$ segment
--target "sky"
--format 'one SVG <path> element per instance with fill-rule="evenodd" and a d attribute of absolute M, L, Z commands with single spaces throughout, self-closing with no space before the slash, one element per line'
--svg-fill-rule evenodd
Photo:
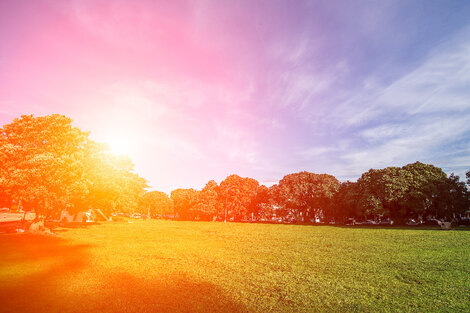
<path fill-rule="evenodd" d="M 128 154 L 134 162 L 137 173 L 148 180 L 152 189 L 168 192 L 177 188 L 202 188 L 211 178 L 219 182 L 231 174 L 254 178 L 268 186 L 279 181 L 284 175 L 301 171 L 332 174 L 340 180 L 355 180 L 368 169 L 403 165 L 417 161 L 437 165 L 448 173 L 454 172 L 462 176 L 470 167 L 470 1 L 396 1 L 331 0 L 325 1 L 248 1 L 205 0 L 195 1 L 16 0 L 0 0 L 0 126 L 23 114 L 45 115 L 57 113 L 72 117 L 74 125 L 90 132 L 94 140 L 108 143 L 115 152 Z"/>

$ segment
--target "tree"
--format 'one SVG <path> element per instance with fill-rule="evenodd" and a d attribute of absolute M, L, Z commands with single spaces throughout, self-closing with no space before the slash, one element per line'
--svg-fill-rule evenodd
<path fill-rule="evenodd" d="M 277 193 L 276 198 L 279 205 L 289 210 L 295 216 L 297 220 L 314 218 L 322 215 L 328 204 L 339 187 L 339 182 L 334 176 L 326 174 L 315 174 L 304 171 L 299 173 L 285 175 L 276 188 Z"/>
<path fill-rule="evenodd" d="M 265 185 L 259 185 L 255 196 L 251 198 L 251 201 L 249 205 L 249 212 L 255 216 L 259 216 L 262 215 L 266 219 L 272 212 L 272 208 L 269 190 Z"/>
<path fill-rule="evenodd" d="M 460 177 L 452 173 L 447 179 L 445 183 L 441 183 L 440 188 L 439 196 L 437 200 L 436 211 L 432 213 L 436 216 L 442 219 L 450 221 L 460 215 L 466 213 L 470 205 L 469 191 L 467 189 L 465 182 L 460 182 Z"/>
<path fill-rule="evenodd" d="M 280 204 L 283 203 L 283 198 L 279 189 L 279 184 L 275 184 L 268 188 L 269 202 L 269 206 L 271 207 L 271 211 L 267 210 L 265 212 L 267 218 L 274 217 L 285 217 L 290 214 L 290 209 L 283 205 Z"/>
<path fill-rule="evenodd" d="M 358 184 L 354 182 L 347 181 L 340 184 L 338 191 L 334 194 L 325 211 L 325 217 L 329 219 L 333 218 L 336 222 L 344 222 L 347 218 L 352 217 L 358 217 L 362 214 L 360 213 L 358 204 L 360 197 L 358 188 Z"/>
<path fill-rule="evenodd" d="M 198 193 L 197 191 L 191 188 L 192 189 L 177 189 L 172 191 L 170 196 L 173 201 L 174 205 L 174 212 L 178 215 L 180 219 L 187 220 L 194 219 L 193 206 L 195 205 Z"/>
<path fill-rule="evenodd" d="M 357 182 L 358 192 L 360 196 L 357 200 L 358 205 L 357 210 L 358 215 L 363 217 L 374 218 L 384 215 L 390 215 L 390 212 L 397 212 L 400 207 L 400 202 L 403 198 L 408 187 L 408 183 L 400 168 L 396 167 L 388 167 L 384 169 L 371 169 L 360 177 Z"/>
<path fill-rule="evenodd" d="M 117 208 L 135 206 L 140 195 L 146 187 L 146 181 L 133 172 L 133 165 L 130 160 L 112 155 L 105 147 L 90 140 L 87 133 L 71 125 L 72 119 L 61 115 L 55 114 L 41 117 L 25 115 L 9 124 L 3 126 L 0 130 L 0 181 L 3 201 L 9 201 L 21 202 L 24 208 L 34 209 L 38 217 L 47 217 L 58 216 L 61 210 L 65 208 L 71 213 L 92 207 L 109 208 L 108 213 Z"/>
<path fill-rule="evenodd" d="M 257 194 L 259 183 L 254 179 L 248 177 L 244 178 L 237 175 L 230 175 L 225 180 L 220 183 L 219 190 L 219 201 L 222 205 L 220 206 L 221 210 L 219 213 L 224 219 L 228 219 L 232 218 L 237 221 L 247 217 L 249 212 L 250 205 Z"/>
<path fill-rule="evenodd" d="M 218 198 L 219 186 L 214 180 L 210 180 L 206 185 L 197 195 L 195 202 L 195 204 L 192 208 L 192 214 L 196 219 L 201 220 L 211 220 L 216 218 L 219 206 Z"/>
<path fill-rule="evenodd" d="M 402 172 L 408 184 L 408 187 L 402 201 L 401 205 L 402 209 L 399 211 L 400 215 L 395 214 L 396 217 L 404 219 L 412 217 L 430 215 L 440 215 L 439 211 L 441 211 L 442 205 L 440 204 L 442 199 L 447 192 L 449 187 L 447 175 L 439 168 L 432 165 L 416 162 L 402 167 Z"/>
<path fill-rule="evenodd" d="M 165 215 L 173 213 L 173 202 L 166 193 L 159 191 L 151 191 L 145 193 L 142 197 L 140 203 L 139 212 L 145 214 L 150 214 L 151 217 L 158 216 L 162 217 Z"/>
<path fill-rule="evenodd" d="M 449 179 L 441 169 L 432 165 L 417 162 L 400 167 L 389 167 L 377 170 L 372 169 L 362 175 L 357 183 L 358 193 L 357 203 L 359 216 L 368 217 L 388 216 L 398 223 L 403 223 L 408 219 L 429 216 L 441 218 L 452 215 L 457 209 L 465 205 L 464 199 L 467 195 L 463 185 L 452 174 Z"/>
<path fill-rule="evenodd" d="M 36 118 L 30 115 L 16 119 L 11 123 L 4 126 L 1 130 L 2 144 L 0 148 L 2 161 L 1 172 L 3 187 L 13 199 L 21 200 L 26 207 L 30 206 L 34 208 L 38 216 L 43 216 L 47 217 L 56 214 L 58 210 L 67 206 L 71 206 L 70 195 L 78 193 L 87 194 L 86 184 L 81 181 L 83 170 L 81 161 L 84 157 L 84 148 L 87 144 L 88 134 L 71 125 L 71 119 L 60 115 L 53 115 Z"/>

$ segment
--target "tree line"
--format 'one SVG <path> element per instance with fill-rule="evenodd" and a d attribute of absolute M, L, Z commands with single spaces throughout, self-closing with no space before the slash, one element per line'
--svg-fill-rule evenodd
<path fill-rule="evenodd" d="M 470 198 L 466 183 L 461 181 L 459 177 L 453 174 L 448 177 L 440 168 L 419 162 L 399 167 L 388 167 L 384 169 L 372 169 L 362 174 L 356 182 L 339 182 L 333 175 L 302 172 L 286 175 L 276 184 L 268 188 L 252 178 L 243 178 L 237 175 L 230 175 L 219 185 L 211 179 L 202 190 L 186 189 L 177 189 L 172 191 L 170 196 L 158 191 L 150 192 L 144 196 L 145 202 L 151 210 L 151 214 L 162 216 L 168 214 L 176 218 L 185 220 L 264 221 L 274 221 L 278 220 L 302 223 L 328 222 L 345 223 L 348 219 L 365 220 L 371 219 L 376 221 L 390 219 L 401 225 L 409 219 L 429 219 L 450 220 L 468 213 Z M 467 175 L 470 181 L 470 171 Z"/>
<path fill-rule="evenodd" d="M 201 190 L 189 189 L 175 189 L 168 195 L 159 191 L 147 191 L 148 187 L 146 180 L 136 174 L 130 158 L 113 155 L 105 144 L 98 143 L 90 139 L 89 134 L 73 126 L 70 118 L 56 114 L 39 117 L 25 115 L 0 128 L 0 206 L 33 210 L 42 218 L 56 218 L 64 208 L 73 213 L 93 208 L 102 210 L 107 215 L 117 212 L 137 212 L 155 217 L 170 217 L 184 220 L 227 221 L 270 221 L 313 222 L 333 220 L 337 223 L 343 223 L 349 218 L 374 220 L 390 218 L 400 224 L 411 218 L 424 218 L 431 217 L 447 221 L 468 211 L 470 202 L 467 185 L 470 181 L 470 172 L 467 172 L 467 184 L 454 174 L 447 176 L 441 168 L 418 162 L 399 167 L 389 167 L 382 169 L 372 169 L 362 174 L 356 182 L 341 182 L 332 175 L 301 172 L 286 175 L 276 184 L 268 188 L 254 179 L 231 175 L 219 184 L 212 179 Z"/>

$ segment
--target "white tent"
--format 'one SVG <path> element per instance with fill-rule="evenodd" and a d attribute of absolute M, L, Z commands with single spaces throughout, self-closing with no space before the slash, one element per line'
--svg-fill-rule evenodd
<path fill-rule="evenodd" d="M 81 211 L 73 215 L 69 213 L 65 208 L 61 213 L 61 215 L 59 221 L 62 222 L 93 222 L 90 212 L 85 212 Z"/>

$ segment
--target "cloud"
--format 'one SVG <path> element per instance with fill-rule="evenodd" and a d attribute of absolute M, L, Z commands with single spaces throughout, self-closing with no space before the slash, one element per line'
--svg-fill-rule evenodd
<path fill-rule="evenodd" d="M 347 127 L 364 124 L 372 120 L 381 119 L 386 115 L 389 120 L 398 115 L 400 117 L 444 112 L 447 116 L 453 112 L 467 111 L 470 107 L 468 100 L 468 87 L 470 83 L 470 29 L 466 28 L 454 39 L 437 48 L 420 66 L 386 86 L 375 86 L 375 88 L 368 88 L 352 95 L 351 100 L 345 102 L 337 108 L 335 114 L 338 118 L 338 122 Z"/>
<path fill-rule="evenodd" d="M 298 153 L 299 156 L 306 158 L 315 158 L 317 157 L 326 155 L 340 150 L 339 147 L 334 147 L 321 146 L 317 147 L 314 147 L 303 150 Z"/>
<path fill-rule="evenodd" d="M 364 79 L 363 84 L 348 90 L 348 99 L 339 102 L 335 107 L 321 101 L 313 105 L 304 107 L 301 114 L 308 117 L 311 131 L 319 134 L 318 129 L 329 129 L 328 133 L 320 140 L 324 144 L 302 148 L 299 156 L 310 160 L 311 163 L 320 162 L 327 170 L 345 178 L 356 177 L 368 169 L 396 165 L 401 165 L 419 160 L 436 164 L 445 168 L 448 172 L 465 167 L 470 168 L 470 158 L 458 155 L 463 146 L 468 148 L 470 128 L 470 88 L 470 29 L 467 28 L 440 46 L 436 47 L 418 66 L 386 85 L 381 84 L 380 72 Z M 310 95 L 305 87 L 295 97 L 309 99 Z M 332 93 L 334 84 L 341 75 L 348 75 L 340 73 L 332 80 L 326 92 Z M 313 118 L 317 114 L 321 118 Z"/>
<path fill-rule="evenodd" d="M 58 112 L 69 115 L 82 127 L 97 137 L 118 129 L 132 137 L 140 151 L 136 159 L 142 175 L 162 185 L 204 183 L 211 177 L 221 178 L 233 172 L 271 182 L 290 172 L 301 170 L 325 172 L 345 178 L 356 177 L 369 168 L 403 164 L 417 160 L 436 163 L 450 171 L 468 166 L 470 111 L 470 29 L 456 31 L 468 22 L 468 11 L 461 10 L 459 22 L 449 23 L 458 6 L 412 4 L 390 1 L 381 4 L 317 1 L 299 1 L 294 4 L 281 1 L 227 1 L 101 1 L 83 0 L 61 1 L 45 0 L 30 8 L 32 18 L 22 18 L 10 9 L 13 22 L 3 28 L 15 30 L 11 37 L 0 34 L 6 45 L 17 48 L 0 55 L 2 65 L 0 115 L 23 113 L 46 114 Z M 20 25 L 29 31 L 18 32 Z M 17 6 L 16 11 L 22 11 L 24 6 Z"/>
<path fill-rule="evenodd" d="M 378 162 L 393 164 L 401 163 L 410 161 L 417 157 L 429 158 L 432 154 L 436 158 L 434 148 L 443 146 L 450 140 L 455 140 L 464 133 L 470 131 L 470 114 L 464 116 L 445 119 L 441 118 L 423 119 L 414 123 L 403 124 L 398 127 L 395 125 L 388 127 L 386 125 L 365 131 L 362 135 L 366 134 L 365 138 L 370 139 L 370 133 L 374 133 L 378 136 L 372 137 L 372 142 L 377 144 L 370 148 L 361 147 L 361 152 L 346 153 L 343 158 L 349 162 L 363 168 Z M 379 137 L 382 137 L 382 141 L 378 142 Z"/>

